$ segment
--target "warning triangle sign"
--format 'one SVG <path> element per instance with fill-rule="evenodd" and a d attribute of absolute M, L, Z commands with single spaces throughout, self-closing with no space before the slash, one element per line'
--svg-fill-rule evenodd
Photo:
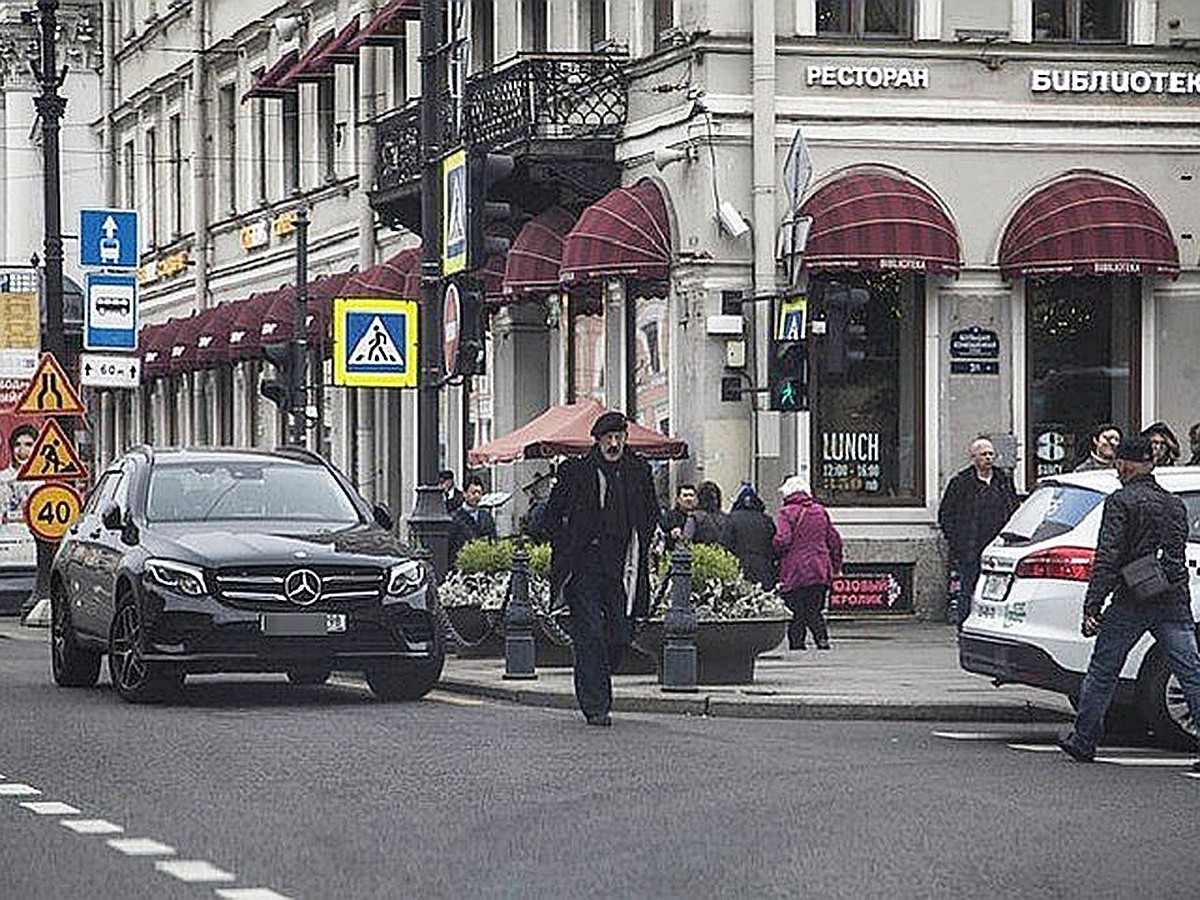
<path fill-rule="evenodd" d="M 15 476 L 16 480 L 74 480 L 86 478 L 87 472 L 73 444 L 54 419 L 48 419 L 42 427 L 30 456 L 25 462 Z"/>
<path fill-rule="evenodd" d="M 402 368 L 406 366 L 403 355 L 385 324 L 381 316 L 375 315 L 371 322 L 352 350 L 348 361 L 349 365 L 369 365 Z"/>
<path fill-rule="evenodd" d="M 20 414 L 83 414 L 84 407 L 76 391 L 65 372 L 52 353 L 43 353 L 37 369 L 15 406 L 15 413 Z"/>

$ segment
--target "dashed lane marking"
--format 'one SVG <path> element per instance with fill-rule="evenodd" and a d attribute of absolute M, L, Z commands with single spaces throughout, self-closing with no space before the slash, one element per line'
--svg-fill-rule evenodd
<path fill-rule="evenodd" d="M 160 856 L 174 855 L 176 851 L 173 847 L 147 838 L 120 838 L 107 840 L 107 845 L 129 856 Z"/>
<path fill-rule="evenodd" d="M 1057 744 L 1013 743 L 1005 745 L 1010 749 L 1028 752 L 1055 753 L 1062 753 Z"/>
<path fill-rule="evenodd" d="M 1093 760 L 1098 763 L 1107 763 L 1121 766 L 1146 767 L 1190 767 L 1193 761 L 1189 758 L 1147 757 L 1143 756 L 1125 757 L 1106 755 L 1099 755 Z"/>
<path fill-rule="evenodd" d="M 954 731 L 946 731 L 934 730 L 931 735 L 940 738 L 958 741 L 1009 741 L 1014 739 L 1028 736 L 1028 732 L 1018 732 Z"/>
<path fill-rule="evenodd" d="M 190 883 L 217 882 L 227 882 L 237 880 L 235 875 L 220 869 L 205 860 L 170 860 L 155 862 L 155 868 L 182 881 Z"/>
<path fill-rule="evenodd" d="M 266 888 L 222 888 L 216 890 L 216 895 L 224 900 L 291 900 L 291 898 Z"/>
<path fill-rule="evenodd" d="M 102 819 L 69 819 L 60 821 L 60 824 L 78 834 L 91 835 L 116 834 L 124 832 L 123 827 Z"/>
<path fill-rule="evenodd" d="M 0 796 L 36 796 L 41 795 L 41 791 L 29 785 L 21 783 L 5 783 L 0 785 Z"/>
<path fill-rule="evenodd" d="M 31 802 L 23 802 L 18 805 L 25 808 L 38 815 L 78 815 L 80 810 L 68 804 L 56 801 L 35 801 Z"/>

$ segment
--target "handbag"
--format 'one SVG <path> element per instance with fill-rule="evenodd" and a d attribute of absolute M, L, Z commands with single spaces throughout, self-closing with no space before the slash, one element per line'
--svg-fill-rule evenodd
<path fill-rule="evenodd" d="M 1120 568 L 1120 576 L 1127 587 L 1132 598 L 1140 603 L 1157 599 L 1169 590 L 1170 586 L 1156 552 L 1138 558 Z"/>

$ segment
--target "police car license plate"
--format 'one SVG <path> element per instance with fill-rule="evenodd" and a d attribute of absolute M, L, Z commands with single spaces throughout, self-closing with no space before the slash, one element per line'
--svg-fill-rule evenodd
<path fill-rule="evenodd" d="M 982 599 L 996 601 L 1003 600 L 1007 593 L 1010 581 L 1010 576 L 1006 574 L 985 574 L 981 594 Z"/>
<path fill-rule="evenodd" d="M 338 613 L 262 613 L 260 617 L 260 631 L 264 634 L 272 636 L 314 636 L 346 632 L 346 615 Z"/>

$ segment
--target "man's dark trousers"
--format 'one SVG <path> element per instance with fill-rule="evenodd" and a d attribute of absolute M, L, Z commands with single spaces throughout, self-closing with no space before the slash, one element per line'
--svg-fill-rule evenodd
<path fill-rule="evenodd" d="M 577 700 L 584 715 L 589 718 L 602 717 L 610 713 L 612 704 L 611 673 L 619 663 L 631 639 L 631 627 L 625 612 L 625 594 L 621 580 L 590 569 L 572 575 L 566 594 L 571 615 L 571 630 L 574 658 L 574 681 Z"/>

